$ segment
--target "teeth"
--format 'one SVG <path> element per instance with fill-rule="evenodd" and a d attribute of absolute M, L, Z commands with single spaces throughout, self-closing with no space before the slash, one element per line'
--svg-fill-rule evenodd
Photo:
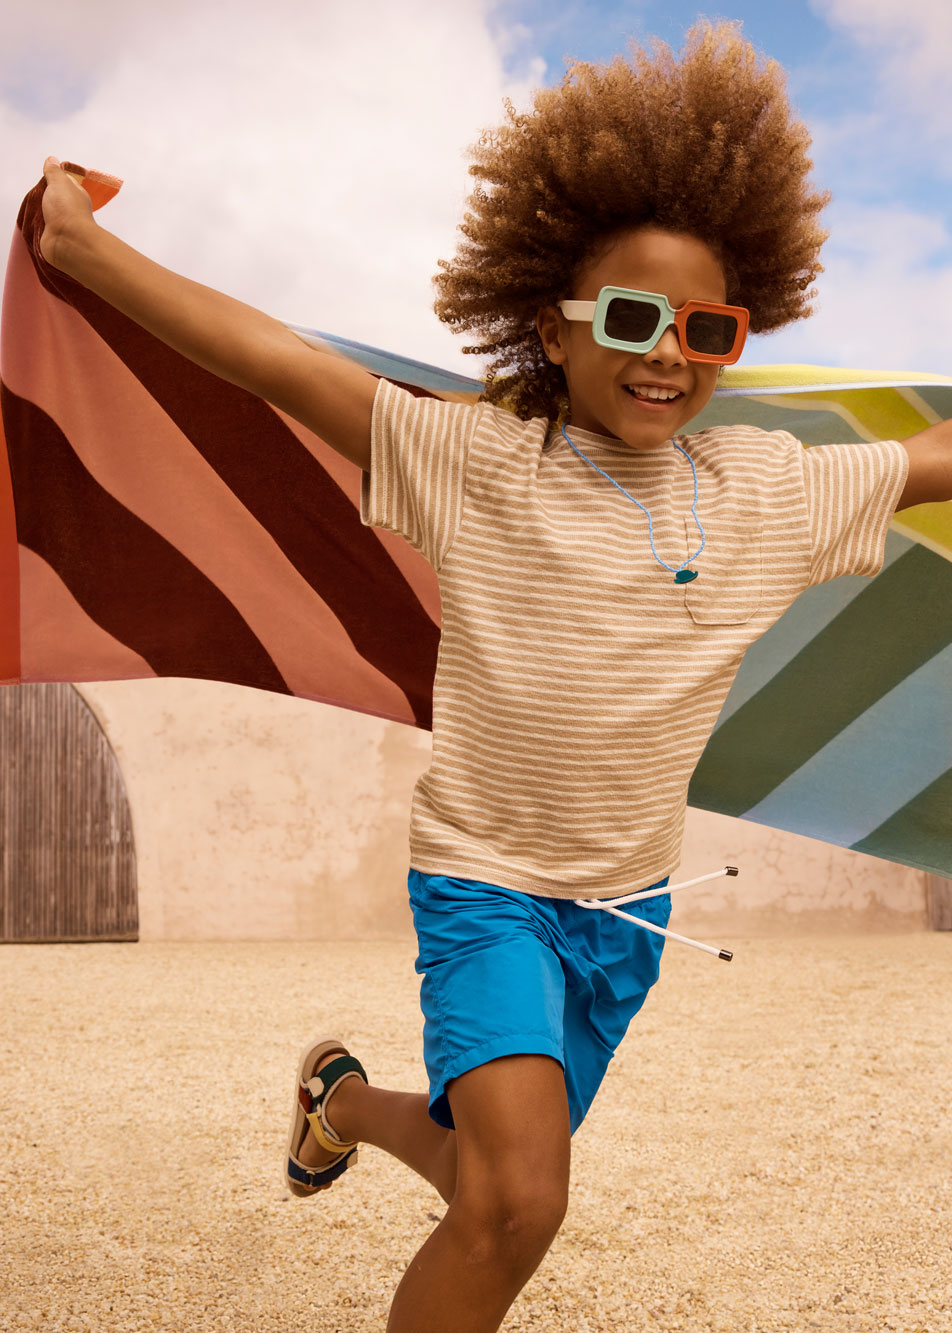
<path fill-rule="evenodd" d="M 660 389 L 653 387 L 646 387 L 630 385 L 625 387 L 635 396 L 640 397 L 645 397 L 660 401 L 667 401 L 680 396 L 680 391 L 676 391 Z"/>

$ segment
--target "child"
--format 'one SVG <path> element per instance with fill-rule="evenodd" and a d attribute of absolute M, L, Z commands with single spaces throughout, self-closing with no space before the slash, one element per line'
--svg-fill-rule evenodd
<path fill-rule="evenodd" d="M 402 1278 L 390 1312 L 389 1330 L 495 1330 L 556 1235 L 567 1205 L 571 1135 L 584 1118 L 615 1049 L 658 976 L 662 938 L 576 901 L 665 887 L 679 859 L 688 783 L 747 647 L 767 630 L 806 587 L 846 573 L 876 574 L 910 463 L 899 442 L 806 451 L 791 435 L 745 427 L 676 434 L 710 402 L 722 366 L 738 360 L 747 329 L 771 331 L 806 315 L 824 233 L 815 218 L 829 196 L 808 192 L 808 132 L 791 119 L 779 66 L 761 68 L 732 23 L 694 27 L 679 65 L 666 47 L 603 67 L 581 64 L 477 144 L 474 191 L 459 254 L 437 277 L 439 318 L 482 339 L 469 350 L 491 358 L 486 394 L 476 407 L 417 397 L 351 363 L 313 351 L 276 320 L 156 265 L 95 225 L 81 191 L 47 158 L 42 254 L 188 357 L 288 412 L 363 470 L 362 521 L 402 533 L 439 572 L 444 625 L 434 695 L 433 759 L 413 798 L 409 887 L 418 938 L 429 1096 L 372 1087 L 358 1061 L 335 1039 L 314 1042 L 300 1059 L 286 1180 L 299 1196 L 325 1189 L 349 1166 L 358 1142 L 370 1142 L 402 1159 L 442 1193 L 447 1211 Z M 664 892 L 631 910 L 664 927 L 671 899 Z"/>

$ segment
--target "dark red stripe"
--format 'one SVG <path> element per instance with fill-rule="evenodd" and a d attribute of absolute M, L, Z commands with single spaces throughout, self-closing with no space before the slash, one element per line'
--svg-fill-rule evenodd
<path fill-rule="evenodd" d="M 20 679 L 20 618 L 19 595 L 19 564 L 16 522 L 10 474 L 2 425 L 0 425 L 0 683 L 18 683 Z"/>
<path fill-rule="evenodd" d="M 44 181 L 24 199 L 18 221 L 27 240 L 38 277 L 46 288 L 75 308 L 108 344 L 261 525 L 268 531 L 290 561 L 338 618 L 359 653 L 405 693 L 419 728 L 432 726 L 432 694 L 440 632 L 372 529 L 362 526 L 356 506 L 267 403 L 201 368 L 161 342 L 89 290 L 43 262 L 35 246 L 42 227 L 41 202 Z"/>
<path fill-rule="evenodd" d="M 91 619 L 119 641 L 142 656 L 158 675 L 191 677 L 251 685 L 285 694 L 291 692 L 270 656 L 231 602 L 179 551 L 107 493 L 82 465 L 62 431 L 42 410 L 0 385 L 0 403 L 8 446 L 19 541 L 47 561 Z"/>

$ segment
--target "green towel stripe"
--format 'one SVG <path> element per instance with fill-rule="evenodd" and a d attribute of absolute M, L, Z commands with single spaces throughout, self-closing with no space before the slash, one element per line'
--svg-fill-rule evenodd
<path fill-rule="evenodd" d="M 949 599 L 947 561 L 918 544 L 890 565 L 817 636 L 713 734 L 691 779 L 689 804 L 738 816 L 751 809 L 872 705 L 952 641 L 952 603 Z M 888 637 L 879 641 L 880 652 L 871 651 L 870 625 L 888 626 Z"/>
<path fill-rule="evenodd" d="M 853 850 L 905 864 L 932 873 L 948 875 L 950 815 L 952 808 L 952 769 L 949 769 L 914 798 L 861 840 L 851 845 Z"/>
<path fill-rule="evenodd" d="M 683 428 L 685 434 L 717 426 L 748 425 L 767 431 L 784 430 L 793 435 L 807 445 L 818 445 L 866 442 L 850 423 L 846 422 L 832 409 L 817 405 L 815 400 L 808 406 L 789 402 L 779 394 L 770 401 L 754 398 L 715 398 Z"/>

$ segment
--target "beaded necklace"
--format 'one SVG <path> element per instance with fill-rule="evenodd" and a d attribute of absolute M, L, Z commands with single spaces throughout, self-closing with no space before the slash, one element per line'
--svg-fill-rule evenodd
<path fill-rule="evenodd" d="M 676 570 L 658 557 L 654 547 L 652 517 L 649 511 L 626 490 L 582 453 L 569 437 L 563 424 L 561 431 L 570 446 L 578 455 L 644 511 L 648 517 L 649 527 L 649 540 L 653 554 L 658 562 L 670 571 L 675 572 L 675 583 L 684 584 L 698 577 L 698 571 L 685 568 L 703 551 L 706 539 L 696 512 L 696 507 L 698 500 L 698 487 L 696 469 L 692 459 L 682 447 L 671 441 L 675 448 L 687 458 L 691 466 L 694 480 L 694 500 L 691 511 L 703 539 L 697 551 Z"/>

